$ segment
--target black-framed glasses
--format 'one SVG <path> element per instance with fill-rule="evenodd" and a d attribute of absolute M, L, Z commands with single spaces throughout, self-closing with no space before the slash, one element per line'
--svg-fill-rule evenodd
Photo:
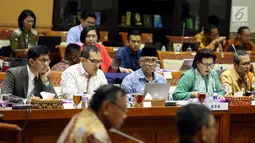
<path fill-rule="evenodd" d="M 43 64 L 45 64 L 47 61 L 48 65 L 51 61 L 50 59 L 38 59 L 39 62 Z"/>
<path fill-rule="evenodd" d="M 90 25 L 95 26 L 97 24 L 95 22 L 87 21 L 84 22 Z"/>
<path fill-rule="evenodd" d="M 109 102 L 114 105 L 118 108 L 124 113 L 122 114 L 127 114 L 128 109 L 127 111 L 127 109 L 122 107 L 116 103 L 114 102 Z"/>
<path fill-rule="evenodd" d="M 211 67 L 209 68 L 213 68 L 215 65 L 215 63 L 207 64 L 203 63 L 200 61 L 199 61 L 203 66 L 203 67 L 207 68 Z"/>
<path fill-rule="evenodd" d="M 99 66 L 102 62 L 102 60 L 98 60 L 87 58 L 88 59 L 94 64 L 99 64 Z"/>

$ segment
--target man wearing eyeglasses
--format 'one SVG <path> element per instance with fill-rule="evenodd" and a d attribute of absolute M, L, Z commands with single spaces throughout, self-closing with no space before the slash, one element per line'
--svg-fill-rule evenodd
<path fill-rule="evenodd" d="M 141 68 L 130 74 L 124 78 L 122 82 L 121 87 L 127 91 L 125 92 L 132 93 L 139 93 L 144 92 L 141 90 L 143 90 L 146 83 L 167 83 L 166 79 L 161 75 L 158 73 L 154 72 L 156 68 L 158 61 L 157 53 L 156 48 L 152 48 L 144 47 L 141 52 L 141 58 L 139 59 L 139 63 L 141 67 Z"/>
<path fill-rule="evenodd" d="M 96 89 L 102 85 L 107 84 L 108 84 L 104 74 L 102 70 L 99 69 L 99 67 L 102 62 L 102 60 L 101 55 L 99 50 L 96 46 L 90 45 L 92 46 L 85 46 L 82 51 L 81 56 L 80 63 L 73 65 L 68 68 L 62 73 L 61 82 L 61 88 L 63 95 L 64 93 L 64 98 L 71 100 L 72 100 L 72 94 L 83 93 L 81 92 L 86 92 L 91 95 L 93 94 Z"/>
<path fill-rule="evenodd" d="M 86 13 L 84 12 L 81 17 L 80 23 L 81 23 L 80 25 L 72 27 L 68 32 L 67 35 L 67 39 L 66 37 L 67 44 L 71 43 L 75 43 L 79 45 L 83 45 L 82 44 L 80 40 L 80 37 L 81 33 L 85 27 L 90 26 L 95 26 L 96 22 L 96 16 L 94 12 L 88 12 Z"/>
<path fill-rule="evenodd" d="M 237 37 L 233 39 L 228 40 L 228 41 L 225 46 L 224 49 L 224 51 L 236 51 L 232 48 L 234 48 L 237 50 L 254 51 L 255 51 L 255 46 L 253 42 L 251 40 L 251 33 L 249 27 L 245 26 L 243 26 L 239 28 L 237 33 Z M 233 46 L 234 44 L 234 47 Z"/>
<path fill-rule="evenodd" d="M 49 53 L 47 47 L 39 45 L 36 45 L 28 50 L 28 65 L 12 68 L 8 69 L 6 72 L 5 78 L 2 85 L 2 90 L 0 91 L 4 94 L 9 94 L 17 96 L 13 100 L 12 97 L 10 102 L 20 102 L 24 101 L 26 103 L 27 99 L 33 96 L 39 97 L 42 98 L 40 94 L 40 92 L 44 91 L 53 93 L 55 94 L 55 98 L 57 98 L 57 96 L 53 87 L 50 81 L 49 74 L 50 76 L 50 71 L 49 62 L 50 64 Z"/>
<path fill-rule="evenodd" d="M 254 75 L 250 70 L 252 64 L 251 61 L 249 54 L 246 51 L 242 50 L 238 50 L 234 55 L 234 67 L 233 69 L 229 69 L 225 71 L 221 74 L 220 79 L 226 90 L 227 94 L 231 94 L 234 95 L 238 92 L 240 92 L 241 95 L 248 95 L 250 94 L 246 92 L 249 91 L 254 91 L 255 89 L 255 80 Z"/>

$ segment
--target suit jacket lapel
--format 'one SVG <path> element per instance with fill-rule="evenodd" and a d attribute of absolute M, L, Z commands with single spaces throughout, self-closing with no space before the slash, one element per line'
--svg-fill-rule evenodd
<path fill-rule="evenodd" d="M 24 89 L 25 99 L 27 97 L 28 87 L 28 76 L 27 65 L 23 67 L 21 72 L 22 74 L 21 75 L 23 76 L 21 76 L 23 88 Z"/>

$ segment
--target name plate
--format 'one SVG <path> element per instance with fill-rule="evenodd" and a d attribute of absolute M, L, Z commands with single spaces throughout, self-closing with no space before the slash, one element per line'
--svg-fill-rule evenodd
<path fill-rule="evenodd" d="M 143 107 L 152 107 L 152 106 L 151 102 L 143 102 Z"/>
<path fill-rule="evenodd" d="M 202 103 L 210 109 L 214 111 L 219 110 L 228 110 L 228 103 Z"/>

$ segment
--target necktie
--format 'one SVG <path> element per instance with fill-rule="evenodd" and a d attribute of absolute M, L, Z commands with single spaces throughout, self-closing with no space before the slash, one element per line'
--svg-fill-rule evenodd
<path fill-rule="evenodd" d="M 30 93 L 34 96 L 39 96 L 37 95 L 36 95 L 37 85 L 38 81 L 38 77 L 36 76 L 35 75 L 34 82 L 34 88 L 32 92 Z"/>

